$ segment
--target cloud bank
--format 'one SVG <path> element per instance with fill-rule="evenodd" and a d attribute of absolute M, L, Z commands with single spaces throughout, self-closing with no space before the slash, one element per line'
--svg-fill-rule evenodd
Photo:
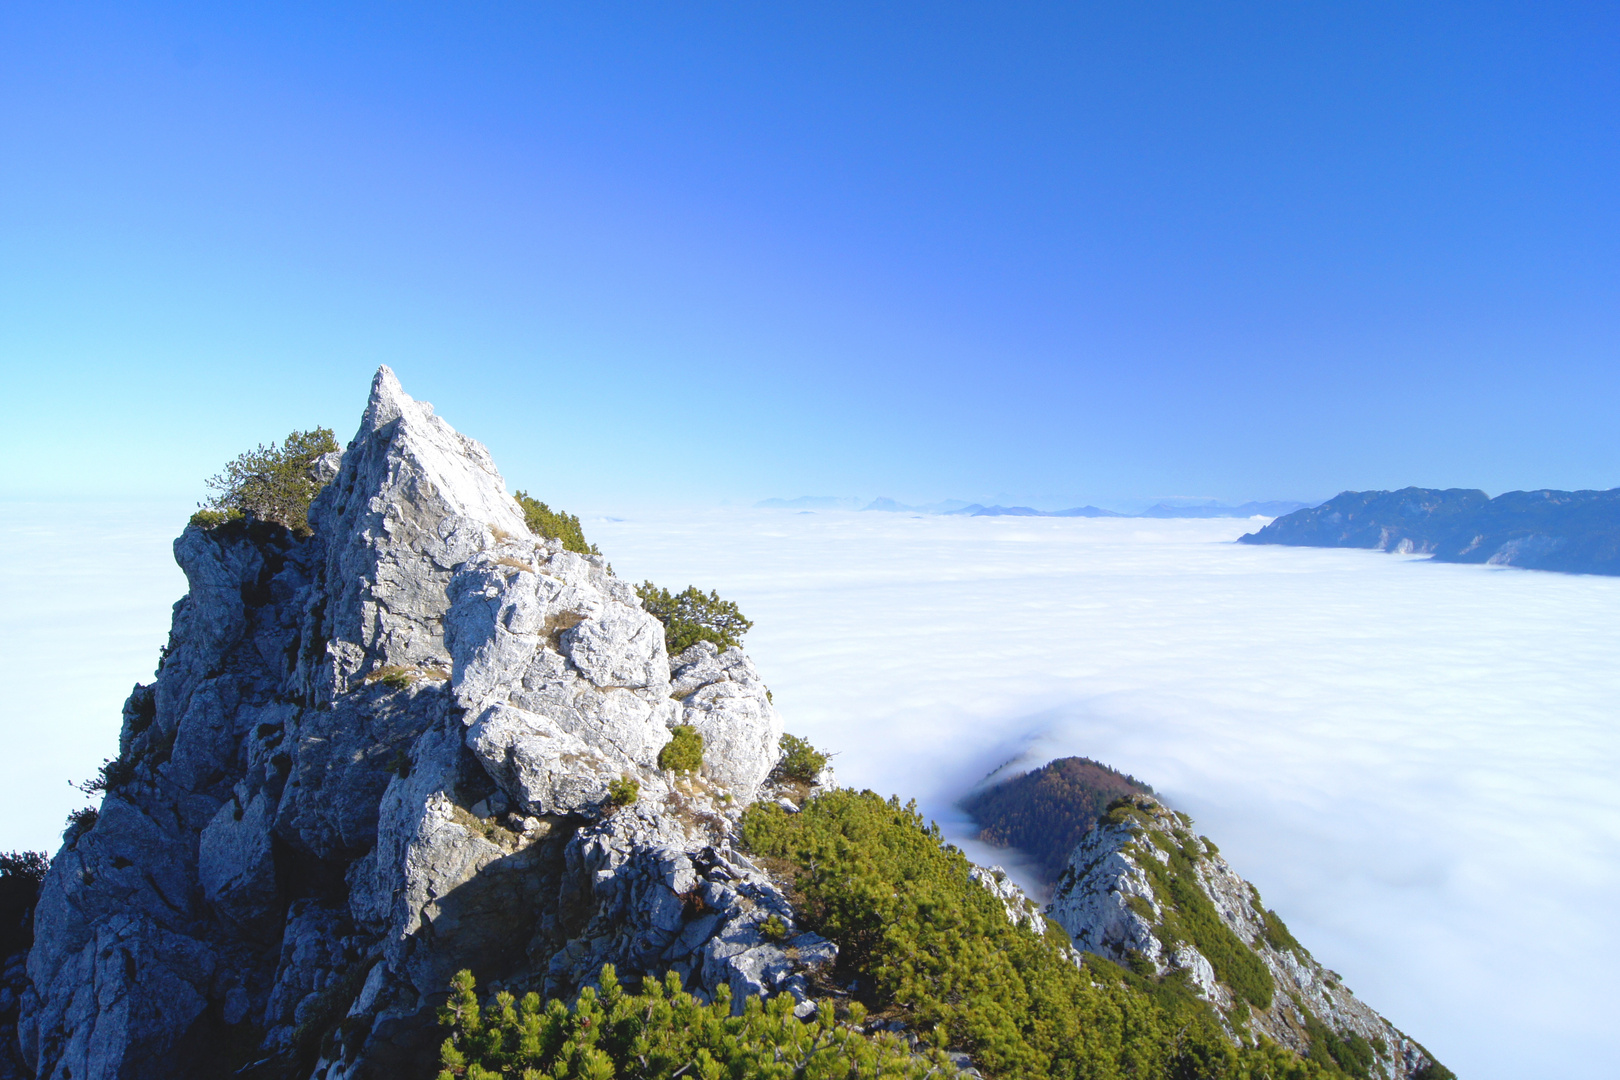
<path fill-rule="evenodd" d="M 752 509 L 639 514 L 586 517 L 586 529 L 624 577 L 719 588 L 757 622 L 747 642 L 791 729 L 834 751 L 842 782 L 915 798 L 957 838 L 967 831 L 951 804 L 1004 763 L 1083 753 L 1138 775 L 1191 815 L 1324 963 L 1465 1078 L 1603 1077 L 1615 1035 L 1609 975 L 1620 963 L 1612 913 L 1620 908 L 1620 664 L 1620 580 L 1439 564 L 1370 552 L 1231 545 L 1252 523 L 1228 520 L 958 518 Z M 84 800 L 67 786 L 115 752 L 120 703 L 134 680 L 148 680 L 184 582 L 168 551 L 190 507 L 0 503 L 0 619 L 13 676 L 0 709 L 0 848 L 55 847 L 64 813 Z"/>

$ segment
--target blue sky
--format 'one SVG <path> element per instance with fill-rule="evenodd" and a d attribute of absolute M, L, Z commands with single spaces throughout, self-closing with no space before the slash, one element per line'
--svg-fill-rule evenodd
<path fill-rule="evenodd" d="M 370 373 L 382 361 L 461 429 L 489 443 L 510 482 L 571 505 L 829 493 L 914 499 L 1004 496 L 1052 506 L 1188 495 L 1316 499 L 1350 487 L 1609 487 L 1620 483 L 1614 421 L 1620 360 L 1620 15 L 1608 5 L 589 5 L 21 5 L 0 9 L 0 356 L 13 409 L 0 436 L 0 497 L 190 498 L 228 456 L 315 423 L 352 434 Z"/>

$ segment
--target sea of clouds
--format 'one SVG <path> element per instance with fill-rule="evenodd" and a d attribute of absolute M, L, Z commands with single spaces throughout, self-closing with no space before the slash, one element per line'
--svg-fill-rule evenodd
<path fill-rule="evenodd" d="M 972 835 L 952 803 L 1007 760 L 1033 765 L 1068 753 L 1091 756 L 1144 779 L 1196 821 L 1326 966 L 1466 1079 L 1609 1076 L 1617 1032 L 1612 983 L 1620 961 L 1620 580 L 1457 565 L 1371 552 L 1234 545 L 1261 521 L 968 518 L 751 510 L 592 519 L 588 531 L 624 577 L 717 588 L 757 623 L 747 643 L 791 729 L 834 751 L 841 782 L 914 798 L 957 840 Z M 975 857 L 1005 857 L 965 843 Z"/>
<path fill-rule="evenodd" d="M 904 514 L 726 510 L 587 515 L 586 529 L 624 578 L 717 588 L 757 623 L 747 643 L 791 729 L 836 752 L 841 782 L 914 798 L 976 857 L 1017 864 L 974 843 L 953 802 L 997 767 L 1083 753 L 1135 774 L 1190 814 L 1324 964 L 1466 1079 L 1607 1076 L 1617 1034 L 1612 983 L 1620 958 L 1614 915 L 1620 905 L 1620 580 L 1452 565 L 1369 552 L 1241 546 L 1229 542 L 1258 521 L 910 517 Z M 0 590 L 12 679 L 0 723 L 0 848 L 53 846 L 64 812 L 84 800 L 66 786 L 115 751 L 119 704 L 135 679 L 148 679 L 183 581 L 167 552 L 185 508 L 0 505 Z"/>

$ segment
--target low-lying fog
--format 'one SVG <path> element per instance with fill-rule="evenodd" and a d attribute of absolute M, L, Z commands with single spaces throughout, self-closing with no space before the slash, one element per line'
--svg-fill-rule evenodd
<path fill-rule="evenodd" d="M 624 578 L 717 588 L 756 621 L 747 643 L 791 729 L 836 752 L 841 782 L 914 798 L 959 841 L 967 837 L 952 801 L 1003 762 L 1085 754 L 1137 775 L 1190 814 L 1322 962 L 1466 1079 L 1607 1076 L 1615 1035 L 1613 972 L 1620 968 L 1620 663 L 1620 580 L 1450 565 L 1367 552 L 1239 546 L 1228 542 L 1258 522 L 913 517 L 878 513 L 722 510 L 585 517 L 586 530 Z M 0 736 L 0 848 L 55 846 L 64 813 L 84 800 L 65 786 L 115 752 L 119 704 L 134 680 L 148 680 L 183 581 L 166 552 L 187 507 L 0 507 L 0 620 L 11 666 Z"/>

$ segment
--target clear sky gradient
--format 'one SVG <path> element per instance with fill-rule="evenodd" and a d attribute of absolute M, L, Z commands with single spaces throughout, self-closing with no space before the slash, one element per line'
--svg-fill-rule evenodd
<path fill-rule="evenodd" d="M 571 506 L 625 499 L 737 500 L 816 493 L 925 498 L 1006 496 L 1051 506 L 1181 496 L 1317 499 L 1351 487 L 1609 487 L 1620 483 L 1615 407 L 1620 383 L 1620 13 L 1601 4 L 581 5 L 525 4 L 9 4 L 0 10 L 0 356 L 12 409 L 0 434 L 0 497 L 196 497 L 225 458 L 294 428 L 326 423 L 348 438 L 374 366 L 391 363 L 410 391 L 489 444 L 512 482 Z"/>

